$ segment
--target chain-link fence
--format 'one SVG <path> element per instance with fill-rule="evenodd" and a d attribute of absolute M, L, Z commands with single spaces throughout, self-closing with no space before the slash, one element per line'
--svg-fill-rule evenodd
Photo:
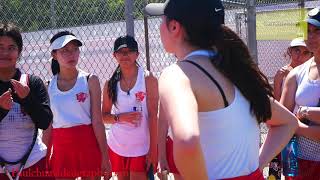
<path fill-rule="evenodd" d="M 276 37 L 271 37 L 266 40 L 259 40 L 259 37 L 257 38 L 258 58 L 259 67 L 269 79 L 272 82 L 275 74 L 278 69 L 287 64 L 289 64 L 290 60 L 288 56 L 285 56 L 286 51 L 292 38 L 291 36 L 284 37 L 286 36 L 278 37 L 280 36 L 274 36 Z M 262 3 L 257 3 L 256 10 L 256 14 L 257 18 L 266 14 L 271 14 L 266 16 L 271 18 L 266 21 L 270 23 L 278 21 L 277 23 L 283 19 L 287 19 L 281 16 L 286 14 L 287 17 L 291 18 L 291 21 L 299 20 L 298 19 L 301 12 L 301 18 L 305 17 L 307 10 L 318 6 L 320 5 L 320 1 L 298 0 L 270 0 Z M 271 27 L 266 27 L 265 31 L 277 31 L 276 26 L 281 26 L 281 24 L 276 24 Z M 289 22 L 283 22 L 282 26 L 287 24 Z M 299 11 L 304 8 L 306 8 L 306 11 Z M 272 32 L 275 34 L 277 32 Z M 282 32 L 278 32 L 279 34 Z"/>
<path fill-rule="evenodd" d="M 81 48 L 81 58 L 79 67 L 85 70 L 98 75 L 102 84 L 109 77 L 117 65 L 112 55 L 113 43 L 118 36 L 126 35 L 125 12 L 124 0 L 113 0 L 109 1 L 101 0 L 83 0 L 79 1 L 67 0 L 30 0 L 26 1 L 16 0 L 2 0 L 0 3 L 0 22 L 13 22 L 19 26 L 23 32 L 24 49 L 19 64 L 24 71 L 38 75 L 44 79 L 51 79 L 49 41 L 52 36 L 59 31 L 68 30 L 74 33 L 85 45 Z M 144 28 L 137 29 L 137 36 L 140 47 L 144 49 L 144 42 L 141 41 L 142 34 L 138 33 Z M 136 10 L 133 14 L 137 17 L 137 21 L 143 17 L 140 10 Z M 143 8 L 143 4 L 141 3 L 135 6 L 140 9 Z M 144 59 L 143 52 L 140 60 Z"/>
<path fill-rule="evenodd" d="M 138 42 L 140 54 L 138 62 L 144 67 L 159 75 L 162 69 L 175 62 L 175 57 L 166 53 L 161 44 L 159 31 L 160 19 L 155 17 L 144 17 L 143 8 L 146 4 L 148 0 L 37 0 L 0 0 L 0 22 L 13 22 L 19 26 L 23 32 L 24 49 L 18 65 L 26 72 L 36 74 L 46 80 L 51 79 L 49 41 L 52 36 L 59 31 L 66 30 L 72 31 L 85 45 L 81 48 L 81 59 L 79 64 L 80 68 L 99 76 L 101 85 L 109 78 L 116 67 L 116 62 L 112 55 L 113 43 L 118 36 L 125 35 L 129 31 L 134 31 L 134 35 Z M 225 23 L 240 35 L 243 40 L 250 45 L 251 51 L 257 50 L 257 61 L 261 69 L 271 82 L 275 74 L 278 69 L 290 61 L 283 56 L 290 42 L 290 39 L 254 39 L 255 43 L 249 38 L 253 35 L 251 30 L 255 30 L 255 23 L 253 20 L 269 12 L 315 7 L 320 5 L 320 0 L 259 0 L 255 1 L 251 0 L 223 0 L 226 10 Z M 262 124 L 262 135 L 267 133 L 267 128 Z M 250 2 L 255 2 L 255 9 L 250 9 Z M 164 2 L 161 0 L 149 0 L 148 3 L 153 2 Z M 264 31 L 272 31 L 269 27 L 265 27 Z M 272 19 L 267 19 L 267 21 L 272 21 Z M 276 19 L 279 17 L 272 17 Z M 130 17 L 132 21 L 130 24 Z"/>
<path fill-rule="evenodd" d="M 146 66 L 146 59 L 150 57 L 150 67 L 151 71 L 160 73 L 162 69 L 175 61 L 174 57 L 165 53 L 162 47 L 159 35 L 159 29 L 160 19 L 152 17 L 144 18 L 143 13 L 143 8 L 147 2 L 144 0 L 81 0 L 77 1 L 65 0 L 30 0 L 26 1 L 16 0 L 2 0 L 0 3 L 0 21 L 10 21 L 19 25 L 24 32 L 23 36 L 24 40 L 24 50 L 21 57 L 20 66 L 27 72 L 36 74 L 45 79 L 51 78 L 50 65 L 50 61 L 49 40 L 54 33 L 63 30 L 70 30 L 85 43 L 81 50 L 81 60 L 79 66 L 85 70 L 97 74 L 103 82 L 108 79 L 115 68 L 116 63 L 112 55 L 112 49 L 114 40 L 119 36 L 127 33 L 126 19 L 126 3 L 132 3 L 132 12 L 127 12 L 134 20 L 132 29 L 134 29 L 135 37 L 138 41 L 141 54 L 139 60 L 141 65 Z M 290 40 L 279 40 L 275 39 L 267 40 L 261 40 L 257 39 L 257 51 L 259 67 L 271 80 L 276 72 L 281 66 L 285 65 L 289 61 L 283 57 Z M 248 14 L 248 0 L 223 0 L 226 10 L 225 23 L 239 34 L 245 42 L 247 42 L 248 24 L 248 18 L 253 15 Z M 264 12 L 271 11 L 277 11 L 289 9 L 308 8 L 314 7 L 318 5 L 320 1 L 286 0 L 258 0 L 256 3 L 256 12 L 257 17 Z M 161 2 L 155 0 L 150 2 Z M 149 31 L 146 35 L 145 30 Z"/>

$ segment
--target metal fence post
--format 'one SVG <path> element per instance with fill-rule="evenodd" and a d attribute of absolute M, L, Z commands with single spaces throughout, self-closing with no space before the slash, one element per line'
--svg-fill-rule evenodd
<path fill-rule="evenodd" d="M 52 29 L 53 28 L 57 27 L 56 26 L 56 19 L 55 6 L 56 0 L 50 0 L 50 12 L 51 16 L 50 17 Z"/>
<path fill-rule="evenodd" d="M 148 71 L 152 71 L 149 69 L 151 69 L 150 64 L 150 48 L 149 50 L 150 46 L 149 39 L 148 33 L 149 35 L 148 22 L 148 18 L 145 12 L 144 15 L 144 22 L 145 38 L 145 45 L 146 53 L 145 51 L 146 55 L 146 66 Z M 147 0 L 145 1 L 146 3 L 147 5 Z"/>
<path fill-rule="evenodd" d="M 256 33 L 256 1 L 254 0 L 247 0 L 247 29 L 248 47 L 249 49 L 254 61 L 258 64 L 257 44 Z"/>
<path fill-rule="evenodd" d="M 133 15 L 134 7 L 134 1 L 132 0 L 125 0 L 125 12 L 126 26 L 126 30 L 127 34 L 133 37 L 134 37 L 134 19 Z"/>
<path fill-rule="evenodd" d="M 300 0 L 299 7 L 303 9 L 305 8 L 305 0 Z"/>

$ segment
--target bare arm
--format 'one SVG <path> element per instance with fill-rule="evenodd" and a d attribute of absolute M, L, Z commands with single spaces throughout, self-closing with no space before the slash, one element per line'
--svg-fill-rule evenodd
<path fill-rule="evenodd" d="M 305 119 L 306 118 L 310 120 L 315 123 L 320 125 L 320 107 L 308 107 L 308 113 L 307 111 Z"/>
<path fill-rule="evenodd" d="M 284 83 L 283 88 L 282 94 L 281 96 L 280 103 L 284 105 L 288 110 L 292 112 L 294 111 L 295 103 L 295 96 L 297 89 L 297 85 L 295 72 L 293 69 L 288 75 Z"/>
<path fill-rule="evenodd" d="M 296 117 L 288 110 L 278 102 L 274 99 L 270 99 L 271 107 L 272 111 L 272 115 L 271 119 L 266 122 L 269 127 L 269 129 L 267 137 L 265 142 L 260 149 L 260 154 L 259 159 L 260 169 L 262 169 L 284 148 L 294 134 L 298 126 L 298 121 Z"/>
<path fill-rule="evenodd" d="M 297 88 L 297 84 L 296 79 L 295 72 L 294 70 L 289 73 L 289 74 L 286 79 L 280 102 L 287 108 L 292 112 L 294 111 L 295 103 L 295 96 Z M 297 135 L 304 136 L 317 141 L 320 141 L 320 127 L 318 126 L 308 126 L 304 124 L 299 121 L 299 126 L 296 132 Z M 320 120 L 319 117 L 319 113 L 318 109 L 320 109 L 316 107 L 311 109 L 310 113 L 307 118 L 309 118 L 313 120 L 313 121 Z"/>
<path fill-rule="evenodd" d="M 281 87 L 283 83 L 284 73 L 280 70 L 278 70 L 274 78 L 274 96 L 277 101 L 279 101 L 281 96 L 281 89 L 282 91 Z"/>
<path fill-rule="evenodd" d="M 160 102 L 159 120 L 158 127 L 158 152 L 159 160 L 161 171 L 165 170 L 169 170 L 168 168 L 168 164 L 166 158 L 166 137 L 167 139 L 169 125 L 168 124 L 168 120 L 164 115 L 164 111 L 162 106 Z"/>
<path fill-rule="evenodd" d="M 299 128 L 296 134 L 307 137 L 313 140 L 320 142 L 320 107 L 305 107 L 305 106 L 301 108 L 300 107 L 297 113 L 297 117 L 300 119 L 305 118 L 311 121 L 316 124 L 309 125 L 306 125 L 302 123 L 299 124 Z"/>
<path fill-rule="evenodd" d="M 103 122 L 106 123 L 111 124 L 115 123 L 115 115 L 112 115 L 111 112 L 112 105 L 112 101 L 109 97 L 108 92 L 108 81 L 106 81 L 106 82 L 103 89 L 103 95 L 102 110 L 102 114 Z"/>
<path fill-rule="evenodd" d="M 124 122 L 131 123 L 135 125 L 137 125 L 139 122 L 136 120 L 141 119 L 141 112 L 135 112 L 137 111 L 131 112 L 126 112 L 118 114 L 111 114 L 112 104 L 113 106 L 112 101 L 108 94 L 108 81 L 107 81 L 104 86 L 103 93 L 102 112 L 102 118 L 104 123 L 112 124 L 116 123 L 116 119 L 115 116 L 118 116 L 117 122 Z"/>
<path fill-rule="evenodd" d="M 100 149 L 102 157 L 102 169 L 108 171 L 108 173 L 111 171 L 110 166 L 111 168 L 110 163 L 107 151 L 107 143 L 106 139 L 105 128 L 102 122 L 101 111 L 101 92 L 99 80 L 97 76 L 91 76 L 88 81 L 91 100 L 90 105 L 91 103 L 91 116 L 93 129 Z M 103 169 L 107 167 L 107 169 Z"/>
<path fill-rule="evenodd" d="M 187 180 L 201 179 L 203 180 L 208 179 L 204 158 L 200 143 L 200 133 L 198 121 L 198 107 L 196 99 L 191 87 L 189 80 L 177 65 L 173 65 L 165 70 L 162 74 L 159 83 L 160 100 L 162 109 L 164 114 L 168 119 L 173 132 L 174 154 L 174 159 L 178 169 L 184 179 Z M 185 158 L 187 157 L 193 157 L 191 158 Z"/>
<path fill-rule="evenodd" d="M 153 163 L 153 166 L 156 167 L 157 165 L 157 138 L 158 132 L 157 134 L 158 110 L 159 97 L 158 86 L 158 80 L 151 74 L 146 78 L 147 98 L 148 118 L 150 135 L 150 139 L 149 158 L 149 162 Z"/>
<path fill-rule="evenodd" d="M 43 130 L 42 136 L 42 140 L 45 145 L 46 145 L 48 149 L 50 148 L 49 145 L 51 144 L 51 140 L 52 126 L 52 122 L 46 130 Z"/>

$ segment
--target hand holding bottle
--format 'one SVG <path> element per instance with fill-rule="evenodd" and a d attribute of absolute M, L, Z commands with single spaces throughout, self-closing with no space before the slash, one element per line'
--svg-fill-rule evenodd
<path fill-rule="evenodd" d="M 137 111 L 133 111 L 135 112 L 130 112 L 118 114 L 119 122 L 122 123 L 120 122 L 125 122 L 135 125 L 133 126 L 137 126 L 140 122 L 142 118 L 142 113 Z"/>

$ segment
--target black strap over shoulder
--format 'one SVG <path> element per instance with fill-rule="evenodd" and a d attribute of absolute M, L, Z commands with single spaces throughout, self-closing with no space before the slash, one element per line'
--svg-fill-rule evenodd
<path fill-rule="evenodd" d="M 89 77 L 90 78 L 92 74 L 90 72 L 86 77 L 87 81 L 89 81 Z"/>
<path fill-rule="evenodd" d="M 227 107 L 229 104 L 227 100 L 223 90 L 217 81 L 203 68 L 198 64 L 192 61 L 188 60 L 184 60 L 180 62 L 187 62 L 192 64 L 198 68 L 210 78 L 215 85 L 216 85 L 220 92 L 222 96 L 224 102 L 224 106 Z"/>

